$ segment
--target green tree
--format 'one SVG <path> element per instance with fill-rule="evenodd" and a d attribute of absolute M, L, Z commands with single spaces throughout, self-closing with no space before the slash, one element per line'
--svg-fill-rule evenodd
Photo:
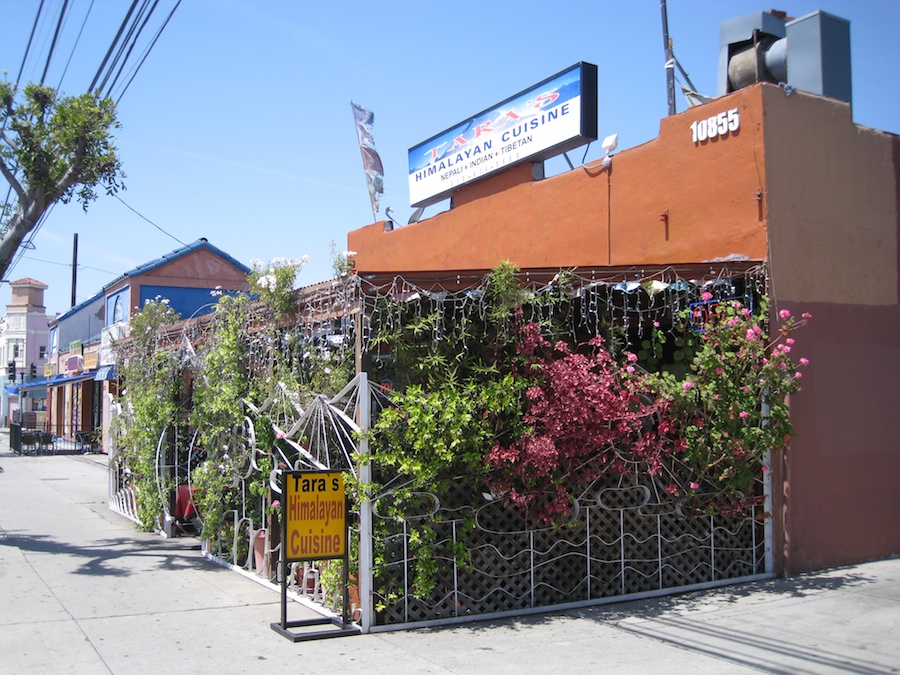
<path fill-rule="evenodd" d="M 0 172 L 10 185 L 17 198 L 15 204 L 1 204 L 3 216 L 0 220 L 0 278 L 4 277 L 12 259 L 25 237 L 35 228 L 46 211 L 58 201 L 68 203 L 74 196 L 85 208 L 97 196 L 96 188 L 100 187 L 114 195 L 121 187 L 124 176 L 111 132 L 120 126 L 116 117 L 116 105 L 111 99 L 92 92 L 70 97 L 59 95 L 53 88 L 32 83 L 20 90 L 17 84 L 1 81 L 0 86 Z"/>

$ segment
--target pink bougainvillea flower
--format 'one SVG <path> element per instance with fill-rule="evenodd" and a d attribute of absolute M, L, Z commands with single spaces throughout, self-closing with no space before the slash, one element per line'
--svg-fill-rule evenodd
<path fill-rule="evenodd" d="M 756 334 L 753 329 L 748 329 L 746 333 L 746 339 L 749 340 L 753 340 L 756 338 Z"/>
<path fill-rule="evenodd" d="M 739 416 L 740 418 L 745 419 L 749 417 L 749 413 L 745 411 L 741 411 L 739 414 Z"/>
<path fill-rule="evenodd" d="M 653 324 L 653 325 L 655 328 L 659 328 L 660 327 L 660 323 L 658 321 L 654 321 Z"/>
<path fill-rule="evenodd" d="M 272 503 L 272 507 L 278 509 L 276 508 L 280 508 L 281 505 L 279 500 L 274 500 Z"/>
<path fill-rule="evenodd" d="M 628 352 L 626 357 L 628 361 L 632 363 L 637 361 L 638 359 L 637 355 L 633 353 L 629 352 Z"/>
<path fill-rule="evenodd" d="M 804 319 L 808 319 L 812 318 L 812 314 L 807 312 L 805 312 L 800 316 Z"/>
<path fill-rule="evenodd" d="M 284 432 L 279 432 L 276 434 L 276 438 L 279 440 L 281 440 L 285 438 L 285 436 Z"/>
<path fill-rule="evenodd" d="M 706 291 L 701 294 L 701 300 L 705 302 L 710 300 L 713 298 L 713 294 L 707 291 Z"/>
<path fill-rule="evenodd" d="M 799 365 L 801 366 L 805 366 L 809 364 L 809 360 L 807 358 L 803 357 L 804 358 L 799 359 Z"/>
<path fill-rule="evenodd" d="M 798 371 L 794 373 L 794 377 L 797 379 L 798 379 L 802 378 L 803 374 L 799 371 Z"/>
<path fill-rule="evenodd" d="M 791 313 L 788 309 L 783 309 L 779 311 L 779 316 L 782 320 L 786 320 L 790 318 L 791 317 Z"/>
<path fill-rule="evenodd" d="M 694 490 L 699 489 L 700 486 L 699 483 L 695 482 L 692 481 L 690 484 L 690 488 Z"/>
<path fill-rule="evenodd" d="M 770 470 L 770 467 L 767 465 L 762 465 L 761 470 L 762 468 L 762 471 L 766 472 Z"/>
<path fill-rule="evenodd" d="M 688 380 L 682 384 L 682 390 L 686 392 L 692 390 L 694 386 L 692 381 Z"/>

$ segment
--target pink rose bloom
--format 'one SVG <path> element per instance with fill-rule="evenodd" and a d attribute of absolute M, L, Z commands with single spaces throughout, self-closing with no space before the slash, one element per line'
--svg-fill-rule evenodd
<path fill-rule="evenodd" d="M 782 320 L 786 320 L 790 318 L 792 316 L 791 315 L 790 311 L 786 309 L 783 309 L 779 311 L 779 316 Z"/>
<path fill-rule="evenodd" d="M 804 366 L 808 365 L 809 364 L 809 360 L 806 358 L 804 357 L 799 360 L 799 365 Z"/>
<path fill-rule="evenodd" d="M 745 411 L 741 411 L 739 414 L 739 416 L 740 418 L 745 419 L 749 417 L 749 413 Z"/>
<path fill-rule="evenodd" d="M 709 301 L 713 298 L 713 294 L 707 291 L 706 291 L 701 294 L 701 300 L 705 301 Z"/>
<path fill-rule="evenodd" d="M 700 488 L 698 487 L 700 487 L 699 483 L 695 482 L 691 482 L 690 484 L 690 488 L 695 490 Z"/>
<path fill-rule="evenodd" d="M 682 387 L 685 392 L 692 390 L 694 386 L 692 382 L 693 381 L 688 380 L 683 383 Z"/>

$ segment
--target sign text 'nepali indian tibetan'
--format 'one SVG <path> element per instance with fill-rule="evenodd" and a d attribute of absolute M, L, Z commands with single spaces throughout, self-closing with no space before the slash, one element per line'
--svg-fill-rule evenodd
<path fill-rule="evenodd" d="M 559 154 L 597 138 L 597 66 L 582 62 L 408 150 L 410 202 L 413 207 L 426 206 L 441 200 L 463 185 L 525 161 L 536 161 Z"/>
<path fill-rule="evenodd" d="M 289 472 L 284 474 L 283 515 L 285 519 L 286 561 L 317 560 L 343 557 L 347 550 L 346 498 L 343 475 L 339 472 Z"/>

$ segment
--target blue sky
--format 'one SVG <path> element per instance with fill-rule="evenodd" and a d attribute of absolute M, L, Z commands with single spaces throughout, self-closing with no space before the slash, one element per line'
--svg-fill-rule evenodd
<path fill-rule="evenodd" d="M 385 168 L 383 207 L 390 206 L 401 224 L 411 215 L 407 183 L 407 149 L 581 60 L 599 66 L 599 137 L 619 133 L 619 151 L 654 139 L 667 110 L 660 5 L 659 0 L 489 3 L 474 0 L 301 2 L 294 0 L 184 0 L 120 102 L 117 142 L 126 175 L 125 203 L 102 195 L 86 213 L 76 204 L 54 207 L 28 250 L 7 278 L 33 277 L 50 285 L 44 300 L 50 315 L 70 308 L 73 234 L 78 233 L 77 302 L 85 300 L 126 270 L 180 247 L 202 236 L 239 260 L 310 257 L 298 280 L 302 285 L 331 278 L 331 252 L 346 250 L 346 233 L 373 222 L 350 106 L 351 100 L 375 112 L 374 139 Z M 855 123 L 900 134 L 900 55 L 896 47 L 900 21 L 900 0 L 795 0 L 776 5 L 796 17 L 820 9 L 850 21 Z M 700 92 L 715 96 L 721 21 L 771 8 L 769 0 L 668 0 L 669 29 L 678 59 Z M 46 82 L 69 94 L 85 92 L 130 4 L 125 0 L 96 0 L 75 54 L 71 46 L 91 0 L 70 0 L 72 18 L 65 28 Z M 0 0 L 3 34 L 0 44 L 0 66 L 12 80 L 19 70 L 39 0 Z M 49 23 L 37 37 L 37 58 L 30 61 L 22 80 L 41 77 L 52 27 Z M 588 148 L 587 161 L 603 155 L 598 142 Z M 9 302 L 9 286 L 0 285 L 0 304 Z M 168 12 L 175 0 L 161 0 L 159 13 Z M 63 0 L 45 0 L 45 6 L 55 10 Z M 443 209 L 437 204 L 425 210 L 425 218 Z M 579 163 L 585 150 L 574 150 L 569 156 Z M 687 106 L 679 93 L 678 112 Z"/>

